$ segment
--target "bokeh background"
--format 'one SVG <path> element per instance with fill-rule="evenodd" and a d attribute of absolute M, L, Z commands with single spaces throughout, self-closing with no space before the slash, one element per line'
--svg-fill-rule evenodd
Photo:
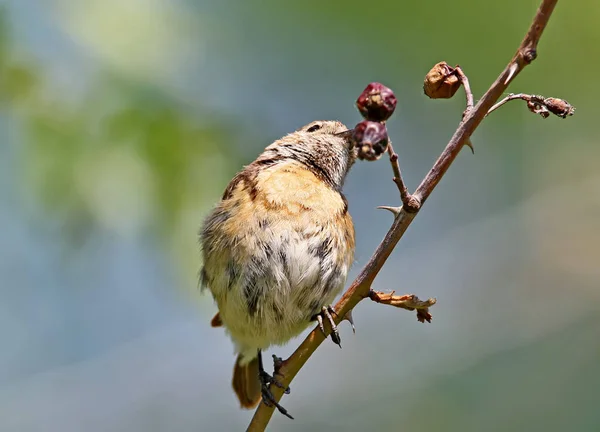
<path fill-rule="evenodd" d="M 351 126 L 360 119 L 353 102 L 368 81 L 381 81 L 394 89 L 401 103 L 389 126 L 407 182 L 414 189 L 453 133 L 465 104 L 461 92 L 451 101 L 430 101 L 422 93 L 422 79 L 432 65 L 441 60 L 462 65 L 479 97 L 512 56 L 537 8 L 537 1 L 434 0 L 423 2 L 168 0 L 3 0 L 0 9 L 0 426 L 2 432 L 57 431 L 244 431 L 252 413 L 240 410 L 230 388 L 234 349 L 222 330 L 208 326 L 215 309 L 209 294 L 201 295 L 196 281 L 200 263 L 197 232 L 203 218 L 237 170 L 274 139 L 314 119 L 339 119 Z M 485 121 L 473 137 L 475 156 L 463 150 L 376 280 L 374 288 L 437 297 L 433 324 L 421 325 L 412 313 L 364 302 L 355 310 L 356 334 L 342 324 L 343 351 L 330 343 L 322 345 L 296 379 L 283 403 L 298 420 L 275 415 L 270 430 L 391 431 L 599 431 L 600 427 L 600 150 L 596 72 L 600 67 L 600 3 L 596 0 L 560 1 L 539 47 L 539 57 L 514 83 L 510 90 L 566 98 L 578 108 L 575 116 L 566 120 L 534 116 L 519 102 L 510 103 Z M 387 161 L 357 164 L 344 187 L 357 228 L 356 275 L 386 231 L 392 218 L 374 207 L 399 203 Z M 270 350 L 286 357 L 299 341 Z"/>

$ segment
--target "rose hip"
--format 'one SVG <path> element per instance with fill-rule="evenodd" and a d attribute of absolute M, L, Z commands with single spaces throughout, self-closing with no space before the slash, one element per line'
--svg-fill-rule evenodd
<path fill-rule="evenodd" d="M 366 120 L 357 124 L 353 131 L 353 138 L 358 151 L 358 155 L 359 159 L 370 160 L 370 161 L 377 160 L 387 149 L 389 141 L 386 125 L 382 123 Z"/>
<path fill-rule="evenodd" d="M 366 120 L 383 122 L 389 118 L 393 113 L 397 104 L 397 100 L 392 90 L 380 83 L 374 82 L 368 85 L 357 99 L 356 103 L 357 107 L 361 114 Z"/>

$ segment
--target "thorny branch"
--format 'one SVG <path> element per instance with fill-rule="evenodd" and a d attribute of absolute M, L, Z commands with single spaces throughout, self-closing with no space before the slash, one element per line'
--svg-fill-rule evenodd
<path fill-rule="evenodd" d="M 397 210 L 392 226 L 370 259 L 336 305 L 337 316 L 335 320 L 337 324 L 361 301 L 367 297 L 372 298 L 371 285 L 394 248 L 417 214 L 420 208 L 440 181 L 462 148 L 498 99 L 521 70 L 537 57 L 537 45 L 558 0 L 543 0 L 525 37 L 510 62 L 475 106 L 471 110 L 467 109 L 463 118 L 454 134 L 440 156 L 412 196 L 415 205 L 410 212 L 408 206 Z M 312 354 L 326 338 L 317 327 L 306 338 L 291 356 L 281 363 L 278 372 L 282 377 L 283 387 L 287 387 Z M 261 403 L 257 409 L 247 431 L 264 431 L 272 416 L 274 408 Z M 272 389 L 274 397 L 279 401 L 283 393 L 283 389 L 277 387 Z M 391 293 L 391 303 L 398 302 Z M 399 170 L 393 174 L 400 180 Z M 392 159 L 393 168 L 395 163 Z"/>

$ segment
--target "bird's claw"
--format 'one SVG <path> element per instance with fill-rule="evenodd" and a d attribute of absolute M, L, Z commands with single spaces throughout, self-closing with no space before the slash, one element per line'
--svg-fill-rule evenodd
<path fill-rule="evenodd" d="M 334 321 L 332 314 L 337 315 L 335 309 L 331 305 L 323 307 L 321 313 L 317 314 L 315 317 L 318 323 L 319 327 L 321 331 L 326 338 L 327 335 L 325 330 L 323 318 L 327 319 L 332 329 L 331 334 L 331 340 L 335 343 L 341 348 L 341 339 L 338 331 L 337 326 Z"/>
<path fill-rule="evenodd" d="M 270 407 L 275 406 L 280 413 L 293 420 L 293 418 L 286 409 L 279 404 L 276 400 L 270 389 L 271 385 L 274 385 L 280 388 L 285 388 L 285 394 L 290 394 L 290 388 L 286 387 L 273 376 L 267 373 L 264 369 L 262 359 L 262 354 L 259 350 L 259 379 L 261 386 L 261 390 L 262 400 L 264 404 Z M 279 370 L 283 364 L 283 360 L 273 354 L 274 366 L 274 375 L 280 375 Z"/>
<path fill-rule="evenodd" d="M 271 385 L 274 385 L 280 388 L 284 388 L 284 385 L 282 384 L 276 379 L 263 370 L 259 371 L 259 379 L 261 383 L 261 388 L 262 400 L 264 404 L 270 407 L 275 406 L 280 413 L 293 420 L 293 418 L 286 409 L 277 402 L 275 398 L 270 389 Z M 290 388 L 286 387 L 284 393 L 289 394 L 290 392 Z"/>

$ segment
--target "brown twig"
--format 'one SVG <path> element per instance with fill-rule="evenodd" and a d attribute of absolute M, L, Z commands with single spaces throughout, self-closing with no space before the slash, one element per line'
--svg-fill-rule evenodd
<path fill-rule="evenodd" d="M 471 112 L 474 106 L 474 99 L 473 94 L 471 90 L 470 85 L 468 78 L 464 72 L 463 72 L 461 67 L 457 65 L 454 69 L 454 73 L 460 80 L 465 92 L 466 100 L 466 107 L 463 113 L 463 120 L 468 113 Z M 470 139 L 468 137 L 464 144 L 468 146 L 474 155 L 474 148 Z"/>
<path fill-rule="evenodd" d="M 491 113 L 505 104 L 510 101 L 518 99 L 522 99 L 522 98 L 527 95 L 521 93 L 517 94 L 512 93 L 507 96 L 495 104 L 490 108 L 486 114 L 486 116 L 490 115 Z"/>
<path fill-rule="evenodd" d="M 485 115 L 488 115 L 508 102 L 514 100 L 522 100 L 526 102 L 529 110 L 534 113 L 539 114 L 544 118 L 547 118 L 551 113 L 563 118 L 574 115 L 575 108 L 565 100 L 557 98 L 545 98 L 544 96 L 536 95 L 531 95 L 522 93 L 516 94 L 511 93 L 506 97 L 492 106 Z"/>
<path fill-rule="evenodd" d="M 420 205 L 418 201 L 416 201 L 408 191 L 401 174 L 398 155 L 394 150 L 390 141 L 387 150 L 394 175 L 393 181 L 397 186 L 400 193 L 401 201 L 406 211 L 414 213 L 419 210 Z M 396 216 L 398 215 L 401 209 L 400 207 L 380 206 L 377 208 L 388 210 L 392 212 Z"/>
<path fill-rule="evenodd" d="M 399 159 L 398 154 L 394 151 L 391 141 L 388 146 L 388 152 L 394 175 L 393 181 L 397 186 L 399 190 L 401 198 L 402 204 L 408 202 L 410 195 L 402 177 L 398 159 Z"/>
<path fill-rule="evenodd" d="M 431 298 L 422 302 L 415 294 L 396 296 L 394 290 L 390 293 L 385 293 L 371 290 L 369 293 L 369 298 L 374 302 L 388 305 L 412 311 L 417 310 L 417 317 L 418 321 L 423 323 L 426 321 L 430 323 L 433 316 L 429 312 L 429 308 L 434 305 L 437 301 L 435 298 Z"/>
<path fill-rule="evenodd" d="M 512 59 L 474 108 L 467 113 L 440 156 L 412 196 L 420 206 L 425 202 L 444 175 L 462 148 L 486 115 L 488 111 L 506 89 L 509 84 L 524 67 L 532 62 L 537 57 L 537 45 L 558 0 L 543 0 L 525 37 Z M 396 245 L 419 211 L 411 212 L 403 207 L 396 216 L 390 229 L 368 262 L 336 305 L 337 317 L 335 322 L 340 322 L 347 312 L 354 308 L 359 302 L 368 297 L 372 283 Z M 287 387 L 312 354 L 324 340 L 324 336 L 317 327 L 306 338 L 290 357 L 281 366 L 278 372 L 286 378 L 281 379 L 283 387 Z M 257 409 L 248 428 L 249 431 L 263 431 L 269 423 L 274 408 L 261 403 Z M 283 389 L 277 387 L 272 389 L 274 397 L 279 400 L 283 393 Z"/>
<path fill-rule="evenodd" d="M 466 98 L 466 108 L 463 114 L 463 118 L 473 109 L 474 105 L 474 101 L 473 94 L 471 90 L 470 85 L 468 78 L 464 72 L 462 71 L 461 67 L 457 65 L 454 71 L 457 76 L 460 80 L 464 89 Z"/>

